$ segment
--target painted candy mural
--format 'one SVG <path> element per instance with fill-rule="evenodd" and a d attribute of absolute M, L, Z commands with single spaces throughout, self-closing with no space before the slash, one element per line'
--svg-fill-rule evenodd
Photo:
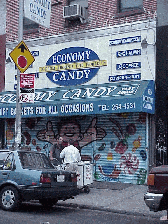
<path fill-rule="evenodd" d="M 32 118 L 23 119 L 22 136 L 22 144 L 27 150 L 43 151 L 48 157 L 49 155 L 50 147 L 54 144 L 60 135 L 63 139 L 63 147 L 67 146 L 67 142 L 71 139 L 72 144 L 78 148 L 81 154 L 81 159 L 91 161 L 94 165 L 94 178 L 98 181 L 107 181 L 112 182 L 116 181 L 139 184 L 145 184 L 147 173 L 147 164 L 146 137 L 146 115 L 143 113 L 122 113 L 124 114 L 95 115 L 66 117 Z M 7 145 L 12 145 L 14 141 L 14 123 L 10 118 L 7 125 L 6 136 Z"/>

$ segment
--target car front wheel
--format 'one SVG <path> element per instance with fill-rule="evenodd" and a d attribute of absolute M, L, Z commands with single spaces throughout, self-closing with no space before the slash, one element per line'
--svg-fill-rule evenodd
<path fill-rule="evenodd" d="M 7 186 L 3 188 L 0 193 L 0 205 L 4 211 L 5 210 L 11 211 L 17 208 L 20 202 L 19 199 L 19 195 L 17 189 L 11 186 Z"/>

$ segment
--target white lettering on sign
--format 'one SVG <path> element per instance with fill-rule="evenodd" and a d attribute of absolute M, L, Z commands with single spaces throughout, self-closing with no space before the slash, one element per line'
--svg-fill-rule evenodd
<path fill-rule="evenodd" d="M 51 114 L 58 114 L 57 107 L 58 106 L 49 106 L 49 108 L 48 113 Z"/>
<path fill-rule="evenodd" d="M 36 92 L 34 100 L 37 101 L 42 101 L 43 99 L 46 95 L 46 93 L 42 92 Z"/>
<path fill-rule="evenodd" d="M 133 63 L 128 63 L 116 64 L 116 69 L 119 70 L 130 69 L 141 68 L 141 62 L 131 62 Z"/>
<path fill-rule="evenodd" d="M 136 73 L 138 74 L 127 74 L 123 75 L 109 76 L 109 82 L 123 81 L 136 80 L 140 80 L 141 78 L 141 73 Z"/>
<path fill-rule="evenodd" d="M 32 13 L 41 17 L 45 19 L 46 19 L 46 11 L 44 9 L 37 6 L 31 3 L 30 4 L 30 12 L 32 12 Z"/>
<path fill-rule="evenodd" d="M 148 103 L 143 103 L 143 106 L 145 109 L 152 110 L 152 105 Z"/>
<path fill-rule="evenodd" d="M 46 99 L 44 100 L 47 101 L 54 101 L 49 98 L 53 97 L 55 94 L 56 96 L 57 91 L 47 91 L 48 95 Z"/>
<path fill-rule="evenodd" d="M 115 111 L 113 110 L 117 110 L 126 109 L 124 110 L 135 109 L 136 107 L 136 106 L 135 102 L 131 103 L 132 102 L 128 103 L 124 103 L 116 104 L 112 104 L 112 110 Z"/>
<path fill-rule="evenodd" d="M 45 115 L 46 114 L 46 110 L 45 106 L 38 106 L 40 107 L 36 107 L 35 111 L 36 115 Z"/>
<path fill-rule="evenodd" d="M 14 116 L 16 115 L 16 108 L 11 108 L 11 115 Z"/>
<path fill-rule="evenodd" d="M 119 51 L 116 52 L 117 57 L 133 56 L 137 55 L 141 55 L 141 49 L 135 49 L 131 50 Z"/>
<path fill-rule="evenodd" d="M 134 95 L 137 89 L 137 87 L 134 87 L 130 86 L 128 87 L 122 87 L 121 91 L 120 91 L 116 94 L 121 95 L 130 95 L 131 94 L 132 95 L 133 93 Z"/>
<path fill-rule="evenodd" d="M 16 96 L 12 94 L 8 94 L 4 95 L 1 95 L 0 98 L 0 102 L 3 103 L 7 103 L 5 102 L 12 103 L 16 101 Z"/>
<path fill-rule="evenodd" d="M 78 80 L 83 78 L 88 79 L 89 77 L 90 71 L 88 68 L 87 70 L 77 71 L 68 71 L 67 73 L 63 72 L 59 73 L 61 72 L 58 72 L 54 73 L 53 77 L 53 81 L 56 81 L 60 80 L 65 81 L 74 80 Z"/>
<path fill-rule="evenodd" d="M 22 115 L 33 115 L 34 114 L 34 110 L 33 107 L 23 107 L 22 110 Z"/>
<path fill-rule="evenodd" d="M 104 104 L 105 105 L 98 105 L 99 111 L 109 111 L 109 106 L 108 106 Z"/>
<path fill-rule="evenodd" d="M 141 42 L 141 36 L 137 36 L 133 37 L 129 37 L 120 39 L 110 40 L 109 41 L 109 46 L 117 45 L 122 44 L 126 44 L 138 42 Z"/>
<path fill-rule="evenodd" d="M 61 106 L 61 113 L 67 113 L 65 114 L 69 113 L 73 113 L 86 112 L 93 112 L 94 109 L 93 104 L 94 103 L 87 104 L 83 103 L 85 104 L 69 104 L 65 105 L 67 104 Z"/>
<path fill-rule="evenodd" d="M 82 52 L 76 52 L 72 53 L 62 54 L 56 56 L 55 54 L 52 59 L 53 64 L 67 63 L 80 61 L 89 60 L 90 55 L 91 51 L 86 51 Z"/>
<path fill-rule="evenodd" d="M 0 115 L 3 116 L 8 115 L 8 110 L 10 109 L 6 108 L 0 108 Z"/>
<path fill-rule="evenodd" d="M 69 99 L 86 98 L 92 98 L 99 97 L 103 96 L 101 97 L 106 97 L 110 96 L 110 92 L 111 93 L 116 89 L 118 88 L 115 86 L 111 86 L 113 87 L 108 87 L 92 88 L 86 88 L 85 90 L 81 89 L 78 89 L 70 90 L 63 94 L 62 98 L 65 99 Z"/>
<path fill-rule="evenodd" d="M 147 96 L 143 95 L 143 101 L 153 104 L 154 100 L 154 98 Z"/>

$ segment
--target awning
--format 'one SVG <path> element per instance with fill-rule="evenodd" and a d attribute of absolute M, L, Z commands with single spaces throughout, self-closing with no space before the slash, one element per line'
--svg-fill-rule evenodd
<path fill-rule="evenodd" d="M 142 81 L 133 81 L 116 83 L 85 85 L 76 86 L 68 87 L 60 87 L 48 89 L 37 89 L 35 92 L 35 98 L 34 103 L 22 103 L 22 117 L 66 116 L 97 114 L 117 113 L 138 112 L 144 112 L 154 114 L 155 110 L 155 87 L 154 81 L 150 80 L 146 80 Z M 11 91 L 0 93 L 0 118 L 14 118 L 16 115 L 16 91 Z"/>

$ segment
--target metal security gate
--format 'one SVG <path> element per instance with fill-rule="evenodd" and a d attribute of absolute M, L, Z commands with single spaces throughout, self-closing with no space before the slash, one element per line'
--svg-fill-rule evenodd
<path fill-rule="evenodd" d="M 66 143 L 70 138 L 73 143 L 80 151 L 82 159 L 90 161 L 94 164 L 94 176 L 95 180 L 112 182 L 117 181 L 138 184 L 143 184 L 145 183 L 148 167 L 147 152 L 146 147 L 149 145 L 147 141 L 148 137 L 147 114 L 143 113 L 124 113 L 122 114 L 90 115 L 65 117 L 30 118 L 22 119 L 22 145 L 24 145 L 26 149 L 44 152 L 48 157 L 51 145 L 55 142 L 57 137 L 62 136 L 64 140 L 63 144 L 66 146 Z M 8 145 L 12 145 L 14 141 L 14 136 L 10 135 L 10 131 L 14 131 L 14 124 L 9 123 L 7 129 Z"/>
<path fill-rule="evenodd" d="M 146 146 L 147 146 L 147 129 L 146 120 L 147 118 L 145 113 L 126 113 L 124 114 L 113 114 L 105 116 L 98 116 L 99 124 L 106 132 L 105 138 L 100 141 L 96 141 L 96 149 L 94 158 L 95 166 L 95 179 L 98 181 L 105 181 L 112 182 L 117 181 L 129 183 L 140 184 L 144 184 L 146 179 L 147 171 L 148 167 Z"/>

